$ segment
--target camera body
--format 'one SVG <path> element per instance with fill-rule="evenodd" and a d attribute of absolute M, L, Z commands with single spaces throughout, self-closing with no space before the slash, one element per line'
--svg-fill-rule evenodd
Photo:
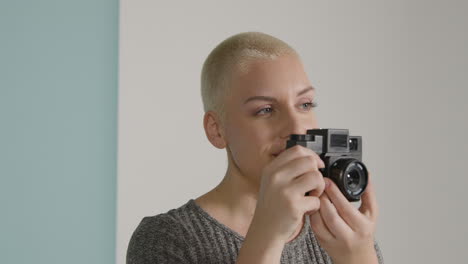
<path fill-rule="evenodd" d="M 287 142 L 286 149 L 296 145 L 300 145 L 309 148 L 319 155 L 325 164 L 325 168 L 319 169 L 323 176 L 331 179 L 338 187 L 347 199 L 351 202 L 359 201 L 362 194 L 366 189 L 368 182 L 368 172 L 366 167 L 362 161 L 362 136 L 349 136 L 348 129 L 336 129 L 327 128 L 323 129 L 315 129 L 307 130 L 307 134 L 292 134 Z"/>

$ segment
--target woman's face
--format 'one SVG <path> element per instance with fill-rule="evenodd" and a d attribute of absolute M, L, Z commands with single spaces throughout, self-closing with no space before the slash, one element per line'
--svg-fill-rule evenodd
<path fill-rule="evenodd" d="M 315 92 L 311 85 L 300 61 L 296 56 L 286 55 L 273 60 L 257 60 L 251 64 L 248 73 L 234 75 L 229 97 L 226 102 L 226 116 L 225 133 L 228 149 L 231 153 L 232 160 L 239 169 L 242 175 L 259 186 L 262 168 L 274 159 L 279 152 L 284 150 L 290 134 L 305 134 L 308 129 L 318 128 L 315 114 L 312 107 L 315 102 Z"/>

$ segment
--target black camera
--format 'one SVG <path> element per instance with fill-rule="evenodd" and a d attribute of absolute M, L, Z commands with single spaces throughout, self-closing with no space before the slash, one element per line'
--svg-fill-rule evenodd
<path fill-rule="evenodd" d="M 320 170 L 323 176 L 331 179 L 338 187 L 347 199 L 351 202 L 359 201 L 362 194 L 366 189 L 368 182 L 368 172 L 366 167 L 362 161 L 362 136 L 349 136 L 348 129 L 311 129 L 305 134 L 292 134 L 287 142 L 286 149 L 296 145 L 300 145 L 309 148 L 318 154 L 325 164 L 325 168 Z"/>

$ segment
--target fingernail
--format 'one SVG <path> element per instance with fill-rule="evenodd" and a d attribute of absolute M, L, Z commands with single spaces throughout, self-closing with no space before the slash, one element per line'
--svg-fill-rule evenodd
<path fill-rule="evenodd" d="M 330 185 L 330 181 L 327 179 L 325 179 L 325 188 L 328 188 Z"/>

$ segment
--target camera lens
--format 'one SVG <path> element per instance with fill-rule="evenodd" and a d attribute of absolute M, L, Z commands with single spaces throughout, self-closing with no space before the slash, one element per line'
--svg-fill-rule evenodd
<path fill-rule="evenodd" d="M 352 162 L 348 167 L 346 171 L 345 178 L 346 187 L 347 187 L 354 192 L 363 189 L 367 181 L 364 169 L 360 162 Z"/>
<path fill-rule="evenodd" d="M 364 164 L 358 160 L 354 159 L 344 158 L 336 161 L 331 167 L 331 172 L 330 176 L 341 190 L 344 195 L 351 201 L 355 201 L 359 200 L 360 196 L 364 191 L 367 186 L 368 182 L 368 173 L 366 168 Z"/>
<path fill-rule="evenodd" d="M 346 175 L 347 181 L 347 187 L 348 185 L 351 189 L 355 189 L 358 185 L 359 186 L 360 179 L 360 175 L 358 171 L 354 170 L 347 173 L 349 174 Z"/>

